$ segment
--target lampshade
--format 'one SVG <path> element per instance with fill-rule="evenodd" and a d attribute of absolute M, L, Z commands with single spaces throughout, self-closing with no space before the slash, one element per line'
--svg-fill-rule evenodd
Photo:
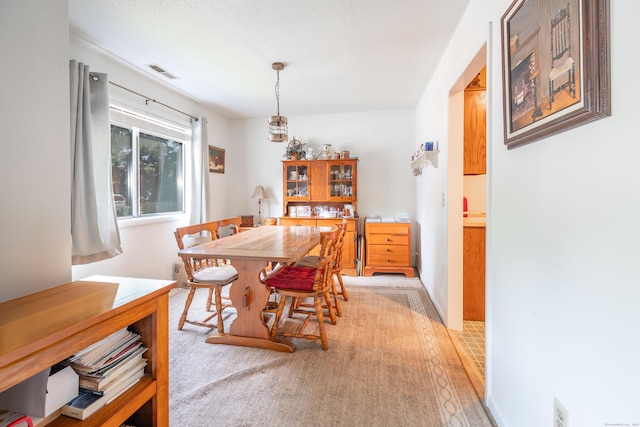
<path fill-rule="evenodd" d="M 269 121 L 269 140 L 272 142 L 285 142 L 288 137 L 288 125 L 286 117 L 277 115 L 278 116 L 270 116 Z"/>
<path fill-rule="evenodd" d="M 263 186 L 259 185 L 258 185 L 255 190 L 252 196 L 250 197 L 253 199 L 266 199 L 267 197 L 264 189 Z"/>
<path fill-rule="evenodd" d="M 269 140 L 273 142 L 285 142 L 288 138 L 288 122 L 286 117 L 280 116 L 279 105 L 279 72 L 284 68 L 284 64 L 279 62 L 272 63 L 272 68 L 277 71 L 277 82 L 275 86 L 275 90 L 277 105 L 277 115 L 269 117 Z"/>

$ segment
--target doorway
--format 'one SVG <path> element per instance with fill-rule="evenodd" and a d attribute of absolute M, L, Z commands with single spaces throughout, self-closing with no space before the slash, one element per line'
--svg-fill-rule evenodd
<path fill-rule="evenodd" d="M 465 132 L 469 133 L 465 120 L 476 101 L 465 97 L 465 89 L 469 89 L 469 85 L 474 86 L 476 90 L 488 91 L 489 84 L 486 75 L 487 53 L 485 44 L 462 73 L 450 93 L 449 153 L 448 166 L 448 272 L 449 308 L 455 313 L 450 324 L 450 334 L 471 381 L 479 395 L 483 398 L 485 386 L 486 334 L 484 313 L 486 312 L 484 295 L 486 287 L 484 280 L 486 275 L 485 258 L 488 181 L 487 157 L 484 153 L 490 149 L 486 131 L 486 116 L 482 127 L 484 134 L 481 139 L 484 144 L 482 155 L 482 171 L 477 168 L 479 161 L 475 158 L 475 167 L 470 168 L 464 156 L 477 156 L 477 152 L 470 151 L 468 143 L 465 147 Z M 474 271 L 471 280 L 469 276 L 470 265 Z M 463 206 L 467 207 L 466 217 L 464 211 Z M 482 99 L 486 103 L 486 95 Z M 469 286 L 473 281 L 474 287 Z"/>

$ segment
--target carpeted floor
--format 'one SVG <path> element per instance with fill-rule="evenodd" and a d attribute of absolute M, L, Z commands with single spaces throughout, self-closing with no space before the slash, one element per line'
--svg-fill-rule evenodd
<path fill-rule="evenodd" d="M 447 333 L 419 280 L 393 276 L 375 276 L 371 278 L 345 278 L 351 301 L 342 303 L 344 313 L 336 325 L 327 324 L 329 351 L 323 351 L 318 341 L 294 340 L 296 351 L 292 353 L 223 345 L 206 344 L 204 340 L 212 330 L 187 324 L 181 332 L 175 327 L 187 292 L 183 289 L 173 290 L 170 299 L 170 426 L 212 426 L 223 425 L 246 426 L 270 425 L 347 426 L 492 426 L 470 382 Z M 197 310 L 204 306 L 205 291 L 199 291 L 193 304 Z M 233 314 L 231 310 L 225 320 L 228 328 Z"/>

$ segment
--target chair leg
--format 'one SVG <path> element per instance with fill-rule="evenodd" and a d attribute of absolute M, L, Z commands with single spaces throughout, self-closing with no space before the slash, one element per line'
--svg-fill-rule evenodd
<path fill-rule="evenodd" d="M 223 309 L 222 300 L 222 287 L 218 285 L 215 289 L 215 304 L 217 315 L 217 329 L 220 334 L 224 333 L 224 326 L 222 313 Z"/>
<path fill-rule="evenodd" d="M 328 350 L 328 341 L 325 328 L 324 321 L 322 303 L 322 298 L 319 294 L 314 297 L 314 304 L 317 318 L 319 325 L 319 332 L 320 338 L 322 345 L 323 350 Z M 330 314 L 333 312 L 330 308 Z"/>
<path fill-rule="evenodd" d="M 187 317 L 187 313 L 195 294 L 196 288 L 190 286 L 189 291 L 185 302 L 185 306 L 181 315 L 180 320 L 179 318 L 178 330 L 182 330 L 183 327 Z"/>
<path fill-rule="evenodd" d="M 211 308 L 214 303 L 214 292 L 213 288 L 209 288 L 209 292 L 207 301 L 206 305 L 206 309 L 207 311 L 211 311 Z"/>
<path fill-rule="evenodd" d="M 343 282 L 342 275 L 338 271 L 335 275 L 339 283 L 340 290 L 339 293 L 342 294 L 344 301 L 348 301 L 349 300 L 347 291 L 345 286 Z"/>
<path fill-rule="evenodd" d="M 333 299 L 337 316 L 341 317 L 342 315 L 342 311 L 340 303 L 338 299 L 338 294 L 336 285 L 335 280 L 331 279 L 331 294 L 333 297 Z"/>
<path fill-rule="evenodd" d="M 325 300 L 330 318 L 332 324 L 335 325 L 337 324 L 336 314 L 332 303 L 331 300 L 330 291 L 326 290 L 323 295 L 324 300 Z M 322 301 L 322 297 L 317 297 L 319 298 L 314 299 Z"/>
<path fill-rule="evenodd" d="M 279 322 L 285 307 L 286 301 L 286 297 L 285 295 L 281 295 L 280 301 L 279 301 L 273 325 L 270 334 L 270 339 L 274 340 L 276 337 Z"/>
<path fill-rule="evenodd" d="M 293 297 L 292 295 L 289 309 L 287 317 L 292 318 L 295 311 L 299 309 L 301 303 L 299 298 L 297 297 Z"/>

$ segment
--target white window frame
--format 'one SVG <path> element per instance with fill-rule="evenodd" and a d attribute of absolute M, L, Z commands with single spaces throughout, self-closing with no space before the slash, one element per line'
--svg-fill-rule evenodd
<path fill-rule="evenodd" d="M 189 177 L 191 173 L 191 131 L 190 125 L 176 123 L 167 119 L 153 116 L 119 104 L 111 103 L 110 108 L 110 124 L 133 130 L 133 137 L 132 146 L 133 150 L 132 159 L 132 167 L 129 173 L 137 175 L 139 164 L 139 143 L 138 136 L 139 132 L 151 135 L 174 140 L 182 143 L 183 150 L 182 161 L 182 180 L 178 183 L 182 186 L 183 198 L 183 210 L 178 212 L 151 214 L 140 216 L 138 212 L 136 216 L 118 217 L 117 221 L 120 228 L 170 221 L 181 221 L 188 217 L 191 192 Z M 139 184 L 137 176 L 129 176 L 129 183 L 131 187 L 131 194 L 137 206 Z"/>

